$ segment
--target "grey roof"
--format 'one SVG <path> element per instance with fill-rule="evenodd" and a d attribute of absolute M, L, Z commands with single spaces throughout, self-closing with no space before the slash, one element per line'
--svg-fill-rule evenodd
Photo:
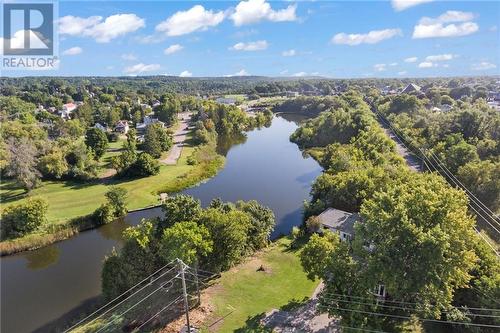
<path fill-rule="evenodd" d="M 338 209 L 332 208 L 328 208 L 319 215 L 318 217 L 323 226 L 331 228 L 353 235 L 354 233 L 354 226 L 355 222 L 360 220 L 359 214 L 355 213 L 349 213 Z"/>
<path fill-rule="evenodd" d="M 421 86 L 420 88 L 418 85 L 412 83 L 410 84 L 409 84 L 403 89 L 402 93 L 415 92 L 417 92 L 421 90 Z"/>

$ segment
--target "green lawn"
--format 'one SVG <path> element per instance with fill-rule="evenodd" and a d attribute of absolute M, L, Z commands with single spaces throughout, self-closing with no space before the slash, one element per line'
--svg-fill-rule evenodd
<path fill-rule="evenodd" d="M 318 283 L 308 280 L 302 269 L 298 255 L 298 250 L 289 250 L 290 240 L 283 237 L 268 249 L 258 254 L 253 258 L 223 274 L 216 285 L 207 290 L 209 301 L 215 309 L 214 315 L 207 319 L 205 324 L 209 330 L 215 330 L 219 332 L 251 332 L 259 316 L 273 308 L 279 308 L 296 301 L 301 301 L 311 296 Z M 265 272 L 257 271 L 261 264 L 265 267 Z"/>
<path fill-rule="evenodd" d="M 186 160 L 194 148 L 188 147 L 184 147 L 181 157 L 177 165 L 169 166 L 162 165 L 159 175 L 131 180 L 113 180 L 105 182 L 97 181 L 90 183 L 85 183 L 70 181 L 44 181 L 42 185 L 34 190 L 31 195 L 45 198 L 49 202 L 48 217 L 49 223 L 63 223 L 73 218 L 91 213 L 105 200 L 104 195 L 109 185 L 118 185 L 123 187 L 128 190 L 128 209 L 134 209 L 143 207 L 157 203 L 158 199 L 157 192 L 169 184 L 176 181 L 179 177 L 190 171 L 196 167 L 188 165 Z M 3 181 L 0 185 L 0 194 L 1 200 L 4 205 L 21 202 L 26 199 L 22 196 L 23 191 L 15 187 L 11 181 Z"/>

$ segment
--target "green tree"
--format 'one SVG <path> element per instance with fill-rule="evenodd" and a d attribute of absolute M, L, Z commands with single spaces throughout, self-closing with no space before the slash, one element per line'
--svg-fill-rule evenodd
<path fill-rule="evenodd" d="M 365 201 L 361 208 L 363 223 L 358 224 L 355 238 L 357 253 L 367 265 L 367 281 L 374 286 L 381 280 L 392 297 L 403 300 L 411 300 L 420 303 L 422 312 L 438 317 L 441 310 L 449 307 L 456 289 L 466 286 L 471 277 L 469 273 L 476 259 L 472 246 L 476 240 L 473 229 L 474 221 L 467 213 L 467 197 L 460 191 L 449 187 L 441 177 L 431 174 L 410 174 L 407 183 L 395 185 Z M 373 250 L 365 251 L 364 244 L 369 244 Z"/>
<path fill-rule="evenodd" d="M 459 179 L 465 186 L 468 189 L 482 202 L 493 211 L 500 209 L 500 162 L 494 162 L 486 160 L 487 161 L 479 161 L 468 163 L 458 169 L 457 175 Z"/>
<path fill-rule="evenodd" d="M 51 178 L 59 179 L 68 172 L 69 169 L 68 164 L 65 158 L 65 154 L 60 147 L 55 147 L 52 151 L 47 154 L 39 159 L 38 164 L 38 168 L 44 177 Z"/>
<path fill-rule="evenodd" d="M 189 221 L 175 223 L 175 224 L 168 228 L 164 229 L 160 242 L 160 256 L 162 256 L 164 261 L 169 262 L 174 259 L 178 258 L 188 265 L 191 265 L 210 254 L 212 250 L 213 244 L 208 231 L 203 225 L 199 225 L 195 222 Z"/>
<path fill-rule="evenodd" d="M 248 237 L 249 245 L 254 251 L 265 247 L 269 244 L 271 232 L 274 230 L 275 222 L 275 217 L 273 212 L 270 208 L 260 205 L 257 201 L 253 200 L 248 202 L 240 201 L 236 202 L 236 208 L 249 214 L 251 218 L 251 223 L 248 230 Z"/>
<path fill-rule="evenodd" d="M 308 242 L 304 247 L 300 254 L 300 258 L 302 266 L 307 274 L 308 278 L 312 280 L 325 277 L 326 270 L 331 260 L 332 255 L 337 247 L 339 246 L 340 242 L 338 235 L 326 230 L 323 235 L 316 234 L 316 233 L 311 236 Z"/>
<path fill-rule="evenodd" d="M 93 152 L 96 160 L 100 159 L 105 153 L 108 146 L 108 140 L 106 134 L 100 130 L 96 128 L 89 128 L 86 133 L 85 143 Z"/>
<path fill-rule="evenodd" d="M 129 168 L 126 172 L 127 175 L 134 177 L 145 177 L 155 175 L 160 172 L 160 165 L 158 161 L 146 152 L 143 152 L 137 156 L 136 160 Z"/>
<path fill-rule="evenodd" d="M 163 147 L 158 126 L 153 124 L 147 127 L 144 137 L 143 150 L 150 155 L 155 158 L 159 158 L 163 150 Z"/>
<path fill-rule="evenodd" d="M 158 232 L 161 233 L 163 229 L 170 227 L 179 222 L 184 221 L 197 221 L 201 214 L 202 210 L 200 201 L 192 197 L 187 195 L 180 194 L 173 196 L 169 196 L 162 205 L 162 210 L 166 218 L 160 220 L 157 226 L 158 228 Z"/>
<path fill-rule="evenodd" d="M 3 210 L 1 220 L 1 227 L 2 239 L 13 238 L 19 237 L 34 231 L 41 227 L 47 220 L 46 216 L 48 208 L 48 204 L 47 201 L 41 198 L 30 198 L 22 203 L 8 206 Z"/>
<path fill-rule="evenodd" d="M 209 208 L 203 212 L 198 223 L 205 226 L 209 230 L 213 244 L 213 252 L 207 259 L 207 266 L 214 271 L 220 271 L 228 269 L 240 261 L 247 252 L 248 230 L 251 223 L 251 219 L 246 213 L 236 210 L 232 210 L 226 213 L 217 209 Z"/>
<path fill-rule="evenodd" d="M 127 191 L 124 187 L 111 186 L 109 190 L 105 194 L 108 203 L 111 207 L 113 211 L 113 215 L 116 217 L 122 217 L 126 215 L 127 211 L 126 203 L 127 195 Z"/>

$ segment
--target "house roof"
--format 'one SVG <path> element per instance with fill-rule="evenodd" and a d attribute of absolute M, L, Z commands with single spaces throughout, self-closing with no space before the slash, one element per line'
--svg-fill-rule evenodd
<path fill-rule="evenodd" d="M 128 126 L 128 122 L 124 120 L 120 121 L 116 124 L 116 127 L 126 127 Z"/>
<path fill-rule="evenodd" d="M 415 92 L 417 92 L 421 90 L 420 86 L 419 86 L 415 84 L 411 83 L 412 84 L 409 84 L 403 89 L 402 93 Z"/>
<path fill-rule="evenodd" d="M 332 208 L 328 208 L 319 215 L 318 217 L 323 226 L 331 228 L 353 235 L 354 233 L 354 226 L 355 222 L 360 220 L 359 214 L 355 213 L 349 213 L 338 209 Z"/>

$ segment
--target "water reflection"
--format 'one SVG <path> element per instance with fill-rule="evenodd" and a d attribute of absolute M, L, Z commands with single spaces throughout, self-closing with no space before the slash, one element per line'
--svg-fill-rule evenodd
<path fill-rule="evenodd" d="M 55 264 L 58 260 L 60 256 L 60 251 L 58 247 L 54 245 L 50 245 L 35 251 L 30 251 L 23 253 L 24 258 L 28 261 L 26 265 L 28 269 L 33 270 L 37 270 L 49 267 L 50 265 Z"/>

